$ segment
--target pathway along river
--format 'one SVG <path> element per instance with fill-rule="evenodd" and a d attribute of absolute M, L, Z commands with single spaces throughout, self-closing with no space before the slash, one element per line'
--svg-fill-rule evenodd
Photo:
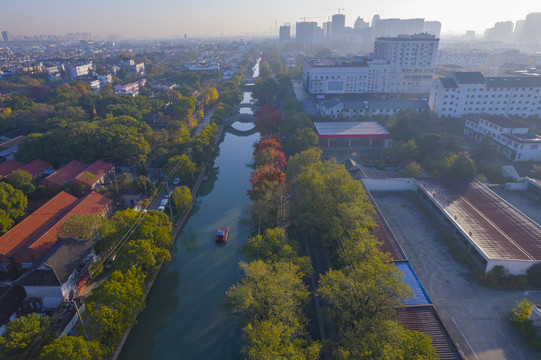
<path fill-rule="evenodd" d="M 246 192 L 250 187 L 249 179 L 251 171 L 247 166 L 251 159 L 253 143 L 259 139 L 258 133 L 247 136 L 234 135 L 225 130 L 220 147 L 220 153 L 200 190 L 197 202 L 190 218 L 176 241 L 171 253 L 172 261 L 163 267 L 146 301 L 146 305 L 128 339 L 120 356 L 120 360 L 164 360 L 241 359 L 241 323 L 235 322 L 223 305 L 225 294 L 228 288 L 240 279 L 238 263 L 242 259 L 237 248 L 250 237 L 249 229 L 241 223 L 245 209 L 249 202 Z M 217 246 L 214 241 L 217 226 L 230 226 L 229 240 L 226 246 Z M 250 130 L 254 125 L 236 123 L 232 126 L 238 130 Z M 243 103 L 251 102 L 251 93 L 244 93 Z M 254 69 L 254 77 L 258 76 L 258 63 Z M 245 113 L 250 109 L 242 108 L 241 112 Z"/>

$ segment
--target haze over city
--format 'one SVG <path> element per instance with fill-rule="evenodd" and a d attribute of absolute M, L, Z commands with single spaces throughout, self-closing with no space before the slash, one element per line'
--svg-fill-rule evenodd
<path fill-rule="evenodd" d="M 194 36 L 210 36 L 256 34 L 275 30 L 275 24 L 294 23 L 304 17 L 311 21 L 323 22 L 340 8 L 344 9 L 342 13 L 346 15 L 346 25 L 351 26 L 358 16 L 368 22 L 377 13 L 383 18 L 423 18 L 442 22 L 442 33 L 462 33 L 468 30 L 483 31 L 498 21 L 514 21 L 525 18 L 528 13 L 541 11 L 541 3 L 536 0 L 522 0 L 503 6 L 502 1 L 470 1 L 466 0 L 446 1 L 415 0 L 411 1 L 385 0 L 374 2 L 365 2 L 346 0 L 334 3 L 321 0 L 309 1 L 290 1 L 280 0 L 269 2 L 238 0 L 225 1 L 211 0 L 196 2 L 190 1 L 156 0 L 151 2 L 140 0 L 117 0 L 113 1 L 97 0 L 84 6 L 80 6 L 68 0 L 43 1 L 37 0 L 23 0 L 4 2 L 0 16 L 0 23 L 4 29 L 16 34 L 30 35 L 37 34 L 62 34 L 70 32 L 88 32 L 100 36 L 111 34 L 133 37 L 169 37 L 176 34 Z"/>

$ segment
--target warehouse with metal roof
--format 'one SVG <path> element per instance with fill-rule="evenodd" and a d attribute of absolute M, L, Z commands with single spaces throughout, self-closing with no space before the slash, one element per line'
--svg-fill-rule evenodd
<path fill-rule="evenodd" d="M 467 242 L 470 248 L 475 251 L 486 265 L 485 271 L 490 271 L 494 266 L 501 265 L 508 269 L 510 273 L 516 275 L 523 274 L 533 265 L 541 262 L 541 226 L 500 197 L 478 181 L 418 180 L 419 190 L 430 203 L 441 212 L 448 221 Z"/>

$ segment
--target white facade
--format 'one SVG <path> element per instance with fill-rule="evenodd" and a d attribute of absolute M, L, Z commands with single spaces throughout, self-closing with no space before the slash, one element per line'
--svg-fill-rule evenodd
<path fill-rule="evenodd" d="M 414 112 L 429 111 L 426 101 L 418 100 L 382 100 L 372 99 L 353 101 L 341 101 L 336 98 L 331 100 L 319 103 L 316 107 L 322 115 L 334 119 L 353 119 L 378 115 L 392 116 L 401 112 L 414 111 Z"/>
<path fill-rule="evenodd" d="M 491 115 L 484 115 L 477 117 L 474 116 L 466 118 L 464 134 L 478 140 L 485 136 L 491 136 L 498 145 L 499 152 L 510 160 L 517 161 L 528 161 L 532 160 L 537 161 L 541 160 L 541 138 L 528 133 L 529 129 L 523 125 L 519 124 L 514 121 L 501 116 Z"/>
<path fill-rule="evenodd" d="M 93 66 L 92 62 L 87 63 L 89 64 L 78 65 L 80 66 L 69 67 L 71 79 L 72 78 L 79 78 L 77 77 L 88 75 L 89 71 L 91 71 Z"/>
<path fill-rule="evenodd" d="M 541 115 L 541 78 L 523 77 L 498 77 L 486 78 L 479 72 L 455 72 L 448 78 L 441 78 L 434 80 L 430 94 L 429 106 L 437 115 L 456 118 L 468 114 L 479 114 L 479 113 L 496 115 L 526 117 L 537 115 Z"/>
<path fill-rule="evenodd" d="M 393 38 L 379 38 L 376 42 L 374 48 L 374 57 L 368 58 L 330 60 L 322 60 L 306 57 L 303 66 L 303 79 L 306 87 L 311 94 L 340 94 L 363 93 L 429 93 L 431 86 L 436 62 L 439 39 L 432 35 L 423 34 L 408 36 L 401 36 Z"/>

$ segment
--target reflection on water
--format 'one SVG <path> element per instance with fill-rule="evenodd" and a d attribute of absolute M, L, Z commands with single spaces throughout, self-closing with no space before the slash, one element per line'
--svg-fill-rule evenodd
<path fill-rule="evenodd" d="M 257 133 L 245 136 L 225 132 L 223 141 L 220 145 L 220 151 L 208 180 L 203 183 L 197 207 L 183 229 L 172 251 L 172 262 L 164 266 L 147 300 L 147 307 L 140 315 L 137 326 L 133 330 L 121 355 L 121 360 L 166 359 L 239 359 L 242 344 L 240 324 L 234 320 L 223 306 L 224 295 L 228 288 L 240 279 L 238 264 L 241 258 L 237 250 L 249 237 L 249 228 L 243 225 L 240 220 L 249 201 L 246 192 L 249 187 L 250 169 L 245 165 L 251 161 L 252 145 L 260 137 Z M 214 240 L 217 226 L 230 226 L 229 242 L 223 247 L 216 246 Z M 242 131 L 251 129 L 255 125 L 248 123 L 235 123 L 234 128 Z M 212 190 L 204 195 L 207 186 Z"/>

